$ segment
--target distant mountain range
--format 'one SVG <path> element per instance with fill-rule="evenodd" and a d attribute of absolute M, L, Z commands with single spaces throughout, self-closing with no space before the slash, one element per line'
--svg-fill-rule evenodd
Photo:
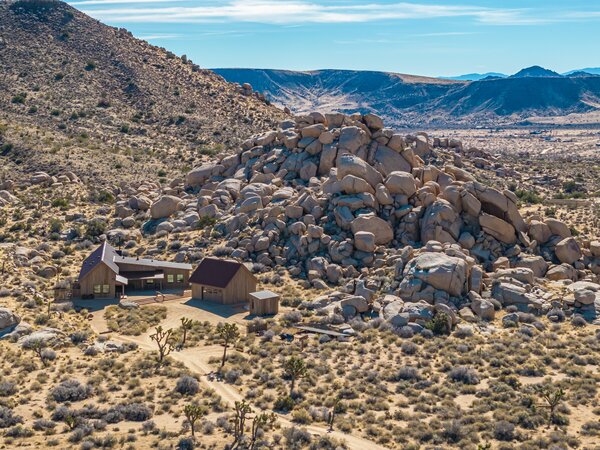
<path fill-rule="evenodd" d="M 598 110 L 600 106 L 600 76 L 576 70 L 569 75 L 563 75 L 534 65 L 511 76 L 500 77 L 488 74 L 476 81 L 432 78 L 384 72 L 337 70 L 325 70 L 302 72 L 265 69 L 213 69 L 228 81 L 238 83 L 250 83 L 255 89 L 264 93 L 269 100 L 280 106 L 288 106 L 293 113 L 304 113 L 312 110 L 372 113 L 380 115 L 395 126 L 492 125 L 515 123 L 532 116 L 561 116 L 573 113 L 585 113 Z"/>
<path fill-rule="evenodd" d="M 445 77 L 438 77 L 442 79 L 461 81 L 478 81 L 487 78 L 507 78 L 510 76 L 504 73 L 494 72 L 489 72 L 485 73 L 471 73 L 457 76 Z M 577 73 L 584 73 L 596 75 L 600 75 L 600 68 L 586 68 L 584 69 L 578 69 L 569 71 L 561 74 L 564 76 L 568 76 Z M 538 68 L 540 66 L 534 66 L 534 68 Z M 547 70 L 542 68 L 541 68 L 543 70 Z"/>

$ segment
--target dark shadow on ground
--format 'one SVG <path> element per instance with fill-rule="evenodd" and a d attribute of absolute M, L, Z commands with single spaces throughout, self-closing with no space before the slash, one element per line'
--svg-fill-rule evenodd
<path fill-rule="evenodd" d="M 203 300 L 195 299 L 191 299 L 182 304 L 189 306 L 217 315 L 224 318 L 228 318 L 239 313 L 248 312 L 248 304 L 244 303 L 233 305 L 224 305 Z M 245 320 L 250 320 L 254 317 L 249 314 L 243 318 Z"/>
<path fill-rule="evenodd" d="M 109 306 L 114 305 L 118 305 L 119 299 L 114 298 L 110 299 L 92 299 L 88 300 L 78 299 L 73 300 L 74 307 L 77 309 L 86 309 L 91 312 L 102 310 Z"/>

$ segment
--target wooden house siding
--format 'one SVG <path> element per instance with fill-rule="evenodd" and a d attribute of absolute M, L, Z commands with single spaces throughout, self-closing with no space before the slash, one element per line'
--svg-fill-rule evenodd
<path fill-rule="evenodd" d="M 189 283 L 190 271 L 186 269 L 167 268 L 163 267 L 158 267 L 156 268 L 164 273 L 164 278 L 160 283 L 160 284 L 164 290 L 175 289 L 189 289 Z M 117 262 L 121 273 L 132 272 L 141 272 L 152 271 L 153 269 L 145 265 L 139 265 Z M 140 280 L 131 280 L 125 289 L 130 289 L 139 290 L 144 289 L 144 286 Z M 177 282 L 177 275 L 183 275 L 183 282 Z M 168 283 L 169 275 L 173 275 L 173 283 Z M 156 283 L 156 287 L 158 288 L 158 283 Z"/>
<path fill-rule="evenodd" d="M 96 298 L 116 298 L 116 274 L 106 265 L 102 263 L 90 271 L 80 282 L 80 294 L 82 297 L 93 296 Z M 94 286 L 99 285 L 103 286 L 108 285 L 109 287 L 109 293 L 107 294 L 102 292 L 99 294 L 94 292 Z"/>
<path fill-rule="evenodd" d="M 230 305 L 234 304 L 245 303 L 249 301 L 249 294 L 256 291 L 257 281 L 253 274 L 244 266 L 242 265 L 238 271 L 225 288 L 221 289 L 211 286 L 192 283 L 192 297 L 197 299 L 216 302 L 221 304 Z"/>
<path fill-rule="evenodd" d="M 250 313 L 257 316 L 276 315 L 279 311 L 280 296 L 275 296 L 263 299 L 261 298 L 257 298 L 250 294 Z"/>

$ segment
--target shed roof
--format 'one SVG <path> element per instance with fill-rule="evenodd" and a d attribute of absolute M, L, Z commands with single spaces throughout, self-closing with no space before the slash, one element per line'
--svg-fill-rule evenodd
<path fill-rule="evenodd" d="M 269 290 L 261 290 L 263 291 L 259 291 L 248 294 L 258 300 L 264 300 L 268 299 L 279 298 L 279 294 L 277 294 Z"/>
<path fill-rule="evenodd" d="M 247 270 L 242 263 L 235 261 L 206 257 L 200 263 L 196 269 L 192 274 L 190 278 L 191 283 L 221 288 L 226 288 L 231 281 L 240 269 Z M 249 271 L 247 272 L 253 277 L 255 277 Z"/>

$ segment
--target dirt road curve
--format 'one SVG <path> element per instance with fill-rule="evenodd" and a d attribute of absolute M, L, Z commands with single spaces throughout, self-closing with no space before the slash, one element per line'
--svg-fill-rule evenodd
<path fill-rule="evenodd" d="M 233 406 L 235 402 L 243 400 L 243 398 L 234 386 L 223 382 L 213 381 L 209 380 L 207 376 L 213 370 L 208 363 L 209 358 L 222 354 L 222 347 L 218 346 L 209 346 L 205 347 L 186 349 L 179 352 L 173 352 L 168 356 L 184 364 L 188 369 L 201 375 L 201 380 L 205 386 L 215 391 L 228 405 Z M 328 435 L 339 440 L 344 440 L 350 450 L 384 450 L 385 448 L 371 441 L 351 435 L 346 434 L 338 431 L 328 432 L 327 428 L 315 425 L 303 426 L 311 433 L 317 435 Z M 137 343 L 141 349 L 148 351 L 154 351 L 155 347 L 152 343 L 147 334 L 138 337 L 130 336 L 119 336 L 119 340 Z M 278 420 L 281 425 L 287 427 L 297 425 L 292 422 L 284 415 L 278 414 Z"/>

